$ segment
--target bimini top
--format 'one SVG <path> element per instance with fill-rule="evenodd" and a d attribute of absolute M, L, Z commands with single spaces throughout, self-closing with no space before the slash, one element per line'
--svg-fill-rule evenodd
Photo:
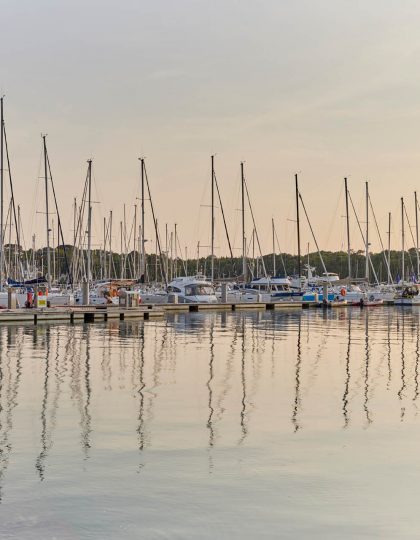
<path fill-rule="evenodd" d="M 194 276 L 182 276 L 174 278 L 171 280 L 170 284 L 178 284 L 178 285 L 182 284 L 184 285 L 190 283 L 204 283 L 209 284 L 209 282 L 205 276 L 201 274 L 198 274 Z"/>
<path fill-rule="evenodd" d="M 270 277 L 266 278 L 266 277 L 257 278 L 251 281 L 250 284 L 253 285 L 270 285 L 268 284 L 274 285 L 272 284 L 279 285 L 290 285 L 290 281 L 288 277 L 283 277 L 277 276 L 275 277 Z"/>

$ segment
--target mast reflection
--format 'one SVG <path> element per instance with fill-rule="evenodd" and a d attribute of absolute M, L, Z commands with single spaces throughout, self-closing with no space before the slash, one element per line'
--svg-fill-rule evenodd
<path fill-rule="evenodd" d="M 349 394 L 350 382 L 351 375 L 350 368 L 350 363 L 351 341 L 351 329 L 352 324 L 351 313 L 348 313 L 348 324 L 347 326 L 348 330 L 348 334 L 346 355 L 345 372 L 346 370 L 345 384 L 343 398 L 343 408 L 342 406 L 344 421 L 344 428 L 347 428 L 349 423 L 348 402 L 349 402 L 348 398 Z"/>
<path fill-rule="evenodd" d="M 212 383 L 214 375 L 214 319 L 212 319 L 209 334 L 210 345 L 209 366 L 209 378 L 206 385 L 208 390 L 208 403 L 209 415 L 207 421 L 207 427 L 209 431 L 209 448 L 213 447 L 215 438 L 215 435 L 213 423 L 213 416 L 214 412 L 213 403 L 213 394 Z"/>
<path fill-rule="evenodd" d="M 49 374 L 50 352 L 50 328 L 47 326 L 46 335 L 46 351 L 43 390 L 43 397 L 41 409 L 41 451 L 36 460 L 35 466 L 37 470 L 41 480 L 44 480 L 44 476 L 45 466 L 44 462 L 47 454 L 47 418 L 46 411 L 47 413 L 48 393 Z"/>
<path fill-rule="evenodd" d="M 246 402 L 247 398 L 246 375 L 246 366 L 245 362 L 246 354 L 246 347 L 245 343 L 246 339 L 246 329 L 245 319 L 246 318 L 242 317 L 242 325 L 241 332 L 242 336 L 241 349 L 241 378 L 242 396 L 241 403 L 242 405 L 240 415 L 241 436 L 239 441 L 239 445 L 244 442 L 248 434 Z"/>
<path fill-rule="evenodd" d="M 2 503 L 3 497 L 4 480 L 9 463 L 12 450 L 12 444 L 10 438 L 13 428 L 13 412 L 18 403 L 18 397 L 20 381 L 22 373 L 23 339 L 24 335 L 17 327 L 6 327 L 3 332 L 0 329 L 0 504 Z M 16 343 L 16 364 L 14 369 L 11 357 L 11 346 Z M 5 351 L 4 342 L 4 336 L 5 334 L 7 346 Z"/>
<path fill-rule="evenodd" d="M 364 391 L 364 401 L 363 406 L 365 413 L 366 418 L 368 425 L 372 423 L 371 412 L 369 408 L 369 379 L 370 357 L 369 329 L 369 311 L 367 308 L 365 311 L 365 356 Z"/>
<path fill-rule="evenodd" d="M 299 421 L 298 414 L 301 404 L 300 390 L 301 382 L 300 378 L 301 364 L 301 359 L 302 355 L 301 350 L 301 317 L 299 317 L 298 320 L 297 345 L 297 352 L 295 370 L 295 394 L 293 410 L 292 417 L 292 423 L 294 427 L 295 434 L 301 427 Z"/>
<path fill-rule="evenodd" d="M 405 376 L 406 372 L 405 353 L 405 311 L 403 308 L 401 311 L 401 332 L 400 330 L 401 338 L 401 387 L 398 393 L 398 397 L 400 401 L 401 405 L 401 411 L 400 416 L 402 422 L 404 420 L 405 412 L 405 407 L 402 402 L 404 396 L 404 392 L 406 387 L 406 383 Z"/>
<path fill-rule="evenodd" d="M 145 334 L 144 323 L 140 328 L 140 332 L 139 339 L 140 337 L 139 362 L 139 383 L 138 392 L 139 398 L 138 421 L 137 433 L 138 437 L 138 447 L 140 452 L 144 451 L 145 443 L 145 436 L 144 413 L 144 402 L 145 400 L 143 391 L 145 387 L 144 376 L 144 370 L 145 360 L 144 356 L 145 352 Z"/>

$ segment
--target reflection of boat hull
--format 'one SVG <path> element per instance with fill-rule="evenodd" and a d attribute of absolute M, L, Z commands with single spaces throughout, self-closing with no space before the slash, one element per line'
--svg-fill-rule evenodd
<path fill-rule="evenodd" d="M 341 300 L 335 301 L 329 302 L 330 307 L 334 308 L 338 308 L 347 307 L 348 305 L 347 301 L 345 300 Z"/>
<path fill-rule="evenodd" d="M 382 306 L 384 303 L 385 302 L 381 299 L 375 299 L 373 300 L 364 300 L 362 305 L 363 307 L 367 307 Z"/>
<path fill-rule="evenodd" d="M 404 297 L 396 298 L 394 300 L 394 305 L 401 306 L 420 306 L 420 296 L 415 296 L 417 297 L 409 298 L 402 298 Z"/>

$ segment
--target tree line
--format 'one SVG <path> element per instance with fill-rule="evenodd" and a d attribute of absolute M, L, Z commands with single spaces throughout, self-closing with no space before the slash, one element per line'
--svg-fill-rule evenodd
<path fill-rule="evenodd" d="M 132 251 L 126 254 L 104 252 L 103 250 L 92 250 L 92 279 L 140 279 L 139 253 Z M 210 276 L 211 260 L 209 256 L 197 259 L 181 260 L 171 260 L 164 256 L 160 257 L 153 254 L 147 254 L 144 280 L 151 282 L 163 280 L 163 274 L 169 280 L 176 276 L 202 274 Z M 5 253 L 6 275 L 19 280 L 23 276 L 46 275 L 46 248 L 35 250 L 22 250 L 13 245 L 5 245 Z M 77 248 L 67 245 L 51 249 L 51 271 L 53 279 L 59 282 L 79 281 L 86 273 L 86 252 L 78 252 L 79 267 L 76 272 L 73 263 Z M 287 276 L 298 275 L 298 256 L 290 254 L 268 254 L 260 258 L 247 260 L 248 278 L 270 275 Z M 214 266 L 214 279 L 238 278 L 242 273 L 242 258 L 215 257 Z M 327 271 L 337 273 L 342 278 L 348 277 L 348 254 L 343 251 L 322 251 L 321 255 Z M 374 281 L 374 271 L 380 283 L 388 280 L 388 272 L 387 268 L 388 252 L 370 253 L 370 281 Z M 353 251 L 351 255 L 351 278 L 360 279 L 365 278 L 365 251 Z M 391 251 L 389 255 L 391 277 L 394 281 L 402 277 L 402 255 L 400 251 Z M 308 264 L 315 269 L 315 273 L 322 274 L 324 270 L 319 253 L 313 252 L 301 257 L 301 269 L 304 273 L 304 265 Z M 417 257 L 415 248 L 405 251 L 405 273 L 408 278 L 417 275 Z"/>

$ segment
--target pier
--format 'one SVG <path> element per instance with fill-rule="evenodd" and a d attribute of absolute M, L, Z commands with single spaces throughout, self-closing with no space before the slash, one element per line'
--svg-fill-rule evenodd
<path fill-rule="evenodd" d="M 186 312 L 211 311 L 261 310 L 272 310 L 296 308 L 301 310 L 302 302 L 260 303 L 229 303 L 207 304 L 144 304 L 138 307 L 130 308 L 123 308 L 116 306 L 76 306 L 66 307 L 5 309 L 0 311 L 0 324 L 21 323 L 31 323 L 35 324 L 53 322 L 67 322 L 71 324 L 77 322 L 92 323 L 113 320 L 139 319 L 146 320 L 161 318 L 168 312 Z"/>
<path fill-rule="evenodd" d="M 113 320 L 139 319 L 145 321 L 164 317 L 166 313 L 212 311 L 280 310 L 289 309 L 329 308 L 338 306 L 324 305 L 318 302 L 282 302 L 268 303 L 264 302 L 246 303 L 212 303 L 190 304 L 186 303 L 174 304 L 143 304 L 139 307 L 127 308 L 122 308 L 118 306 L 77 306 L 65 307 L 4 309 L 0 311 L 0 324 L 25 323 L 31 323 L 35 324 L 53 322 L 67 322 L 71 324 L 78 322 L 91 323 Z M 362 307 L 344 303 L 340 308 L 349 308 L 366 309 L 370 306 Z M 383 307 L 390 306 L 392 302 L 384 302 Z"/>

